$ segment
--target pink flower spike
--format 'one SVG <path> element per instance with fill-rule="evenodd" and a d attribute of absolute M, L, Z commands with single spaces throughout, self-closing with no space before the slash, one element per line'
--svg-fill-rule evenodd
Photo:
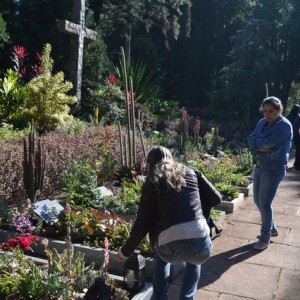
<path fill-rule="evenodd" d="M 16 45 L 14 47 L 13 45 L 13 50 L 15 54 L 16 54 L 19 59 L 23 59 L 29 55 L 29 53 L 28 53 L 26 48 L 22 46 Z"/>

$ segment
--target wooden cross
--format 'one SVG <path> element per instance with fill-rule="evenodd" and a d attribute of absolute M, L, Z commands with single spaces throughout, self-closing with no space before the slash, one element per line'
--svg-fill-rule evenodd
<path fill-rule="evenodd" d="M 85 27 L 85 0 L 74 0 L 73 7 L 72 18 L 72 22 L 65 20 L 57 20 L 57 27 L 59 31 L 71 34 L 71 58 L 70 75 L 70 79 L 73 84 L 73 91 L 77 98 L 77 107 L 81 107 L 81 95 L 82 75 L 83 59 L 83 55 L 84 39 L 92 40 L 96 40 L 96 32 Z"/>

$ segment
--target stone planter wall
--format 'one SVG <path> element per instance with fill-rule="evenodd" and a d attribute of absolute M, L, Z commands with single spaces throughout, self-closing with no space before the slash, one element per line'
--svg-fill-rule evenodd
<path fill-rule="evenodd" d="M 239 193 L 239 197 L 234 199 L 231 201 L 221 201 L 221 203 L 214 207 L 214 209 L 223 211 L 227 213 L 232 213 L 243 203 L 244 199 L 244 195 L 243 193 Z"/>
<path fill-rule="evenodd" d="M 237 187 L 239 191 L 240 192 L 244 194 L 244 197 L 248 197 L 253 195 L 253 182 L 251 183 L 246 187 Z"/>

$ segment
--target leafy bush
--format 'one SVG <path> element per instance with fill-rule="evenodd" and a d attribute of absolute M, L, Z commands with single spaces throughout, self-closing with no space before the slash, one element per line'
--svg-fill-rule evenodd
<path fill-rule="evenodd" d="M 19 77 L 18 73 L 10 69 L 8 69 L 5 74 L 5 76 L 2 80 L 0 77 L 0 122 L 6 122 L 11 124 L 15 122 L 17 123 L 23 118 L 22 113 L 27 95 L 26 90 L 19 82 Z"/>
<path fill-rule="evenodd" d="M 69 171 L 64 171 L 62 175 L 64 180 L 64 188 L 68 194 L 68 200 L 69 204 L 76 206 L 80 206 L 89 207 L 93 203 L 97 203 L 101 200 L 102 196 L 100 191 L 97 187 L 97 178 L 95 170 L 87 163 L 83 161 L 78 162 L 73 160 Z"/>
<path fill-rule="evenodd" d="M 6 123 L 1 123 L 2 127 L 0 127 L 0 140 L 3 139 L 1 140 L 9 141 L 19 139 L 23 137 L 27 136 L 30 131 L 30 130 L 29 126 L 27 129 L 19 130 L 14 129 L 13 126 Z"/>
<path fill-rule="evenodd" d="M 38 76 L 33 78 L 27 85 L 28 100 L 27 100 L 25 113 L 31 118 L 34 118 L 36 125 L 40 132 L 44 132 L 56 129 L 59 124 L 64 124 L 72 122 L 73 117 L 69 115 L 70 107 L 67 105 L 76 103 L 76 97 L 67 95 L 67 93 L 72 87 L 72 83 L 68 81 L 64 81 L 64 75 L 62 71 L 52 76 L 53 62 L 50 56 L 51 48 L 51 44 L 46 44 L 44 47 L 42 57 L 42 64 L 43 72 Z"/>

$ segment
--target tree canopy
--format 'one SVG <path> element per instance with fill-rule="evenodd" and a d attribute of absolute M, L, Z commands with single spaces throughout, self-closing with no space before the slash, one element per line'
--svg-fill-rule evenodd
<path fill-rule="evenodd" d="M 289 97 L 295 97 L 296 93 L 290 93 L 292 86 L 296 87 L 300 77 L 300 0 L 226 0 L 222 1 L 212 0 L 126 0 L 122 1 L 108 0 L 86 0 L 86 21 L 88 28 L 98 31 L 97 41 L 85 45 L 83 68 L 83 82 L 96 82 L 114 70 L 113 66 L 118 64 L 120 47 L 124 46 L 129 60 L 137 61 L 141 59 L 156 75 L 153 84 L 160 85 L 161 97 L 167 100 L 179 101 L 181 105 L 219 112 L 226 106 L 231 112 L 249 116 L 249 112 L 257 113 L 258 104 L 265 97 L 265 84 L 268 84 L 270 93 L 281 98 L 284 104 L 288 105 Z M 3 49 L 0 54 L 1 73 L 4 74 L 6 69 L 11 68 L 10 53 L 12 45 L 23 45 L 32 52 L 40 51 L 47 42 L 53 46 L 54 71 L 64 71 L 68 80 L 70 37 L 58 31 L 56 27 L 56 19 L 70 20 L 73 1 L 43 0 L 2 0 L 0 10 L 0 45 Z"/>

